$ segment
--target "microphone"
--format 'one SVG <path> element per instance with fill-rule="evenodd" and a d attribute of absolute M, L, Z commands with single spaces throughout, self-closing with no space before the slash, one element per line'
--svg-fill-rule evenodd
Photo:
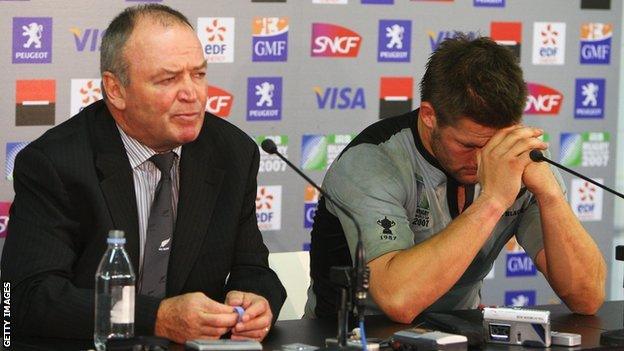
<path fill-rule="evenodd" d="M 543 155 L 541 151 L 537 149 L 533 149 L 529 154 L 531 160 L 535 162 L 540 162 L 544 161 L 570 173 L 591 183 L 619 197 L 624 199 L 624 194 L 619 193 L 617 191 L 597 182 L 592 179 L 581 174 L 558 163 L 551 160 Z"/>
<path fill-rule="evenodd" d="M 536 149 L 533 149 L 529 154 L 531 160 L 535 162 L 540 162 L 545 160 L 545 158 L 543 154 L 540 150 Z"/>
<path fill-rule="evenodd" d="M 261 147 L 266 153 L 276 155 L 286 163 L 286 164 L 315 188 L 330 202 L 341 211 L 355 224 L 357 232 L 357 242 L 355 254 L 355 260 L 354 264 L 356 285 L 355 283 L 355 296 L 358 316 L 361 321 L 364 317 L 365 302 L 369 285 L 369 272 L 365 260 L 365 251 L 363 245 L 360 226 L 350 212 L 328 194 L 311 179 L 307 176 L 279 152 L 275 143 L 272 139 L 266 139 L 261 143 Z"/>
<path fill-rule="evenodd" d="M 277 146 L 276 146 L 275 142 L 271 139 L 266 139 L 261 143 L 261 147 L 266 153 L 271 154 L 277 154 L 278 152 Z"/>

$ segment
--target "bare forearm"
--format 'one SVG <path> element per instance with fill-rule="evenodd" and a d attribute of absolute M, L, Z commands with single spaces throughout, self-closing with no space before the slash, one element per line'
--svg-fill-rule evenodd
<path fill-rule="evenodd" d="M 457 281 L 465 271 L 490 235 L 503 212 L 503 207 L 485 197 L 481 197 L 445 229 L 427 240 L 407 250 L 385 255 L 371 262 L 371 294 L 385 313 L 393 319 L 402 322 L 409 322 L 421 312 L 447 292 Z"/>
<path fill-rule="evenodd" d="M 539 197 L 538 199 L 544 239 L 544 252 L 546 261 L 544 273 L 555 291 L 574 312 L 586 314 L 593 314 L 603 304 L 605 293 L 605 285 L 606 267 L 603 257 L 596 244 L 577 219 L 562 194 Z"/>

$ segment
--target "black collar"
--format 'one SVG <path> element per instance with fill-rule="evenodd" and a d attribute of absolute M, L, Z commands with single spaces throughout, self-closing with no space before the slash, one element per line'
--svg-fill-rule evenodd
<path fill-rule="evenodd" d="M 412 131 L 417 151 L 424 157 L 426 161 L 439 170 L 447 177 L 446 188 L 447 202 L 450 214 L 453 219 L 459 215 L 459 205 L 457 199 L 457 191 L 460 184 L 457 180 L 447 173 L 445 169 L 440 164 L 436 158 L 425 148 L 418 132 L 419 108 L 415 112 L 414 124 L 412 122 Z M 475 191 L 475 184 L 464 185 L 465 189 L 465 202 L 463 210 L 465 211 L 473 202 Z"/>
<path fill-rule="evenodd" d="M 418 108 L 415 112 L 414 124 L 413 122 L 411 127 L 415 144 L 415 146 L 418 151 L 430 164 L 438 169 L 445 174 L 448 179 L 452 178 L 439 163 L 437 159 L 425 148 L 423 144 L 419 134 L 418 129 L 419 109 Z"/>

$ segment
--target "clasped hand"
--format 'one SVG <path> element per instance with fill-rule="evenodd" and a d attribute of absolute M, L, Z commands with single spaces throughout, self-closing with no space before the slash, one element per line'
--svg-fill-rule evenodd
<path fill-rule="evenodd" d="M 224 303 L 217 302 L 198 292 L 181 295 L 166 299 L 162 301 L 158 310 L 155 327 L 155 335 L 167 338 L 178 343 L 183 343 L 188 340 L 197 339 L 217 339 L 230 331 L 233 339 L 251 339 L 261 341 L 267 335 L 270 328 L 273 316 L 268 301 L 263 297 L 252 293 L 236 291 L 229 291 Z M 239 322 L 239 314 L 235 311 L 234 306 L 240 306 L 246 310 Z"/>
<path fill-rule="evenodd" d="M 482 194 L 494 199 L 502 208 L 507 209 L 513 204 L 520 189 L 522 183 L 534 194 L 538 196 L 558 189 L 554 176 L 545 162 L 538 163 L 531 160 L 528 153 L 533 149 L 546 150 L 549 145 L 538 138 L 544 133 L 541 129 L 519 125 L 515 125 L 499 130 L 477 154 L 479 184 L 480 183 L 482 190 Z"/>

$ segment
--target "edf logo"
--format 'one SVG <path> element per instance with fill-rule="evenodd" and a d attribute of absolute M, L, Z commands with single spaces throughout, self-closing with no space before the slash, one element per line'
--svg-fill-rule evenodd
<path fill-rule="evenodd" d="M 275 186 L 257 186 L 257 194 L 255 202 L 256 204 L 256 213 L 258 228 L 263 231 L 277 230 L 281 230 L 281 203 L 282 187 L 279 185 Z"/>
<path fill-rule="evenodd" d="M 357 57 L 360 47 L 362 39 L 359 34 L 347 28 L 331 24 L 319 23 L 312 23 L 311 57 Z"/>
<path fill-rule="evenodd" d="M 234 61 L 234 48 L 235 26 L 235 19 L 231 17 L 207 17 L 201 18 L 197 19 L 197 34 L 201 42 L 204 51 L 204 55 L 208 63 L 229 63 Z"/>
<path fill-rule="evenodd" d="M 563 65 L 565 60 L 565 41 L 566 23 L 534 22 L 533 49 L 532 63 L 536 65 Z"/>
<path fill-rule="evenodd" d="M 506 277 L 532 276 L 535 276 L 537 272 L 536 268 L 531 259 L 527 254 L 523 252 L 517 253 L 507 253 Z"/>

